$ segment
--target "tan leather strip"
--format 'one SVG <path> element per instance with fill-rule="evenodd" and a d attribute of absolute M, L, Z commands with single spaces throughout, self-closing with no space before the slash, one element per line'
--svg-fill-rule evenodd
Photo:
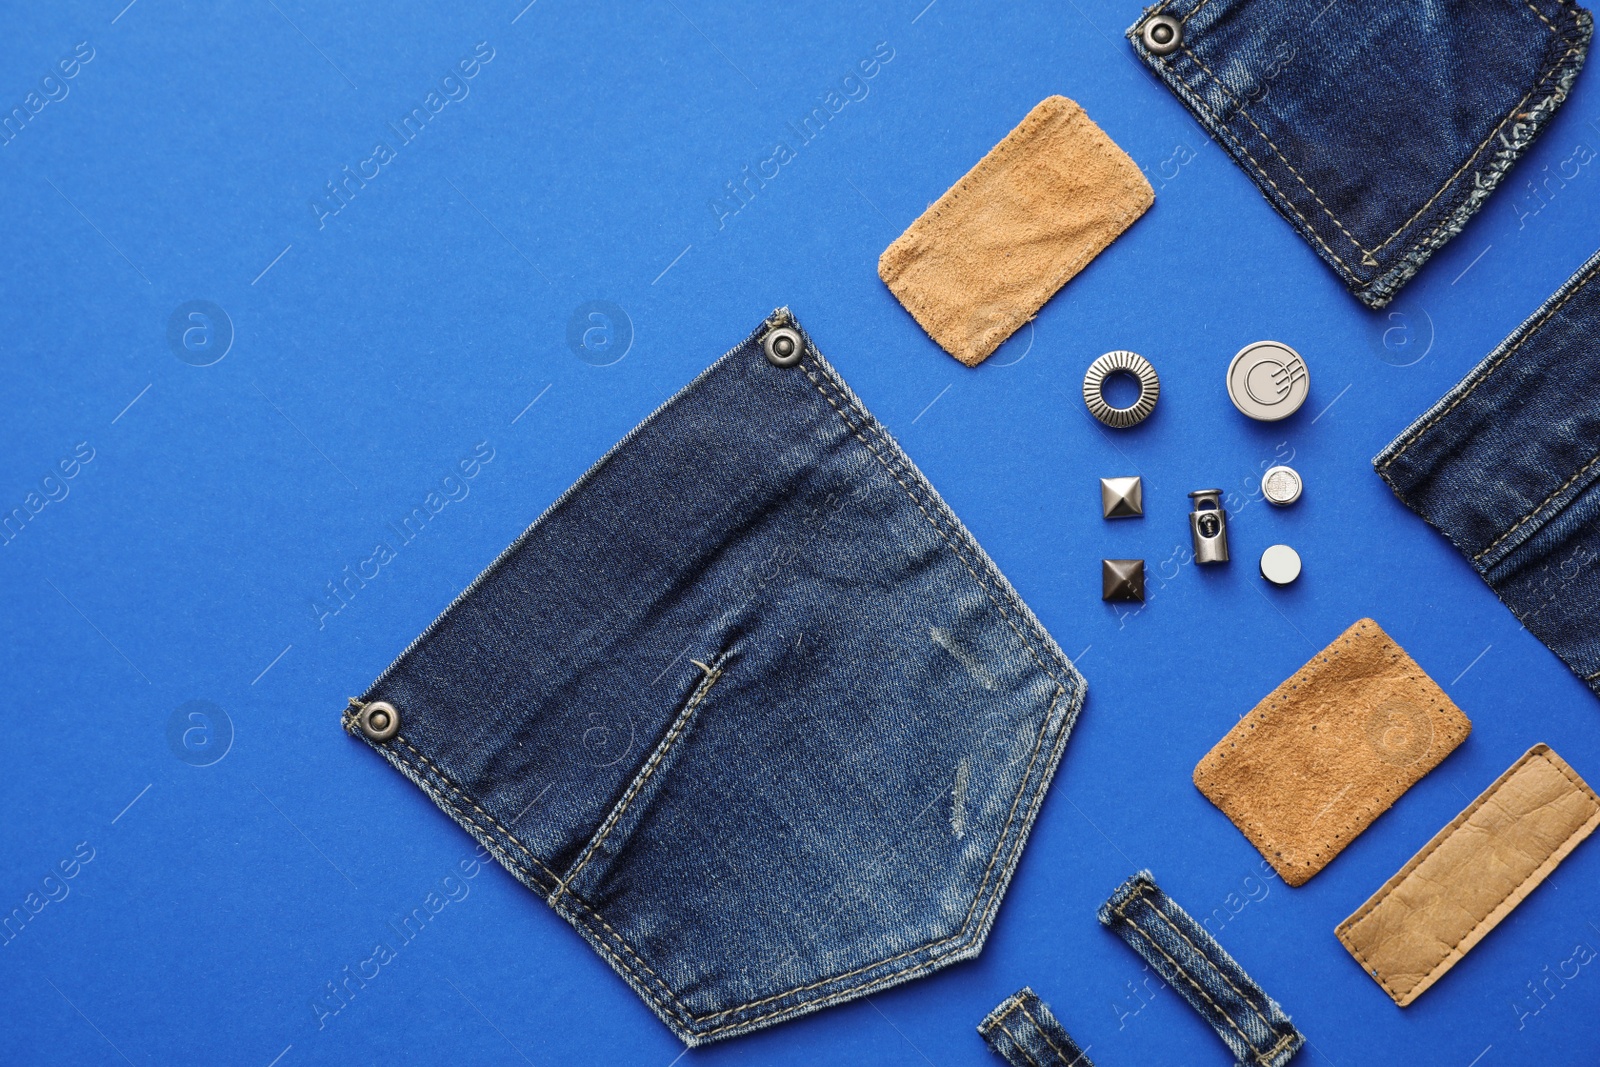
<path fill-rule="evenodd" d="M 1535 745 L 1421 850 L 1362 907 L 1337 927 L 1336 935 L 1398 1005 L 1407 1006 L 1431 986 L 1539 885 L 1600 822 L 1600 797 L 1546 744 Z"/>
<path fill-rule="evenodd" d="M 1203 794 L 1228 816 L 1291 886 L 1303 885 L 1468 736 L 1472 723 L 1409 655 L 1371 619 L 1361 619 L 1257 704 L 1196 765 L 1192 779 Z"/>
<path fill-rule="evenodd" d="M 950 354 L 971 367 L 981 362 L 1154 202 L 1153 191 L 1136 164 L 1071 99 L 1049 96 L 885 250 L 879 261 L 880 277 L 928 334 Z"/>

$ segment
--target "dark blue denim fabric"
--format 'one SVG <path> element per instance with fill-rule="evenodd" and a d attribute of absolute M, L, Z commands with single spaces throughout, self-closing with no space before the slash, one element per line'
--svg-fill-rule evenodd
<path fill-rule="evenodd" d="M 1098 912 L 1099 920 L 1125 940 L 1148 963 L 1215 1029 L 1239 1060 L 1240 1067 L 1283 1067 L 1304 1044 L 1304 1038 L 1274 999 L 1270 998 L 1211 936 L 1155 884 L 1149 871 L 1141 871 L 1120 886 Z"/>
<path fill-rule="evenodd" d="M 1600 432 L 1600 259 L 1599 252 L 1465 378 L 1376 457 L 1373 465 L 1404 503 L 1445 534 L 1529 630 L 1555 652 L 1600 695 Z"/>
<path fill-rule="evenodd" d="M 1592 32 L 1591 15 L 1568 0 L 1162 0 L 1128 31 L 1136 50 L 1257 184 L 1267 198 L 1366 305 L 1381 308 L 1438 248 L 1459 232 L 1562 103 L 1583 64 Z M 1145 22 L 1156 13 L 1174 16 L 1183 22 L 1182 47 L 1164 56 L 1152 55 L 1139 36 Z"/>
<path fill-rule="evenodd" d="M 1028 986 L 999 1004 L 979 1025 L 977 1030 L 994 1051 L 1014 1067 L 1093 1067 L 1093 1063 L 1077 1045 L 1048 1008 Z"/>
<path fill-rule="evenodd" d="M 807 339 L 800 364 L 782 369 L 765 359 L 759 340 L 772 325 L 793 321 L 781 310 L 624 438 L 499 557 L 351 707 L 382 699 L 399 709 L 399 736 L 373 746 L 576 928 L 679 1037 L 692 1045 L 740 1033 L 912 979 L 980 951 L 1085 694 L 1084 680 L 944 502 Z"/>

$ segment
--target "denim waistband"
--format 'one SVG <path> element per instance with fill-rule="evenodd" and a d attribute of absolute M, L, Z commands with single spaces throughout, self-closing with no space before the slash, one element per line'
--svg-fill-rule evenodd
<path fill-rule="evenodd" d="M 1027 986 L 996 1007 L 976 1028 L 992 1049 L 1014 1067 L 1094 1067 L 1093 1063 L 1065 1030 L 1044 1002 Z"/>
<path fill-rule="evenodd" d="M 499 557 L 356 702 L 345 721 L 556 909 L 686 1043 L 697 1044 L 764 1026 L 916 977 L 980 951 L 1084 696 L 1084 680 L 943 501 L 785 311 L 779 311 L 624 438 Z M 381 700 L 398 710 L 399 733 L 376 741 L 357 729 L 365 706 Z M 761 342 L 774 330 L 795 330 L 793 355 L 772 359 Z"/>
<path fill-rule="evenodd" d="M 1600 694 L 1600 538 L 1600 404 L 1600 354 L 1594 346 L 1600 327 L 1600 259 L 1599 252 L 1464 379 L 1377 456 L 1373 465 L 1403 502 L 1446 535 L 1525 625 Z"/>
<path fill-rule="evenodd" d="M 1212 1027 L 1240 1060 L 1240 1067 L 1281 1067 L 1303 1046 L 1304 1038 L 1278 1004 L 1261 989 L 1214 939 L 1155 884 L 1149 871 L 1141 871 L 1120 886 L 1100 909 L 1097 917 L 1142 956 Z"/>

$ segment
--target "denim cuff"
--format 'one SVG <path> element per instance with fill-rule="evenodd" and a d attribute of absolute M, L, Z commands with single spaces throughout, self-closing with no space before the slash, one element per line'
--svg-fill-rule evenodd
<path fill-rule="evenodd" d="M 1136 51 L 1256 183 L 1266 197 L 1365 305 L 1382 308 L 1436 250 L 1459 232 L 1561 105 L 1584 62 L 1593 27 L 1590 13 L 1568 0 L 1445 0 L 1428 4 L 1357 0 L 1301 5 L 1272 0 L 1162 0 L 1127 31 Z M 1147 23 L 1158 16 L 1181 22 L 1177 46 L 1154 53 L 1142 38 Z"/>
<path fill-rule="evenodd" d="M 1282 1067 L 1304 1043 L 1304 1038 L 1281 1009 L 1209 934 L 1159 888 L 1148 871 L 1141 871 L 1120 886 L 1098 912 L 1100 922 L 1115 932 L 1147 962 L 1211 1025 L 1239 1059 L 1239 1067 Z"/>
<path fill-rule="evenodd" d="M 1093 1067 L 1092 1063 L 1061 1025 L 1048 1008 L 1029 987 L 1025 987 L 999 1005 L 978 1025 L 978 1031 L 993 1050 L 1014 1067 Z"/>
<path fill-rule="evenodd" d="M 1600 356 L 1593 347 L 1600 321 L 1600 256 L 1599 252 L 1467 376 L 1374 459 L 1374 467 L 1404 503 L 1445 534 L 1533 634 L 1558 654 L 1596 693 L 1600 693 L 1600 628 L 1594 623 L 1600 600 L 1600 475 L 1600 406 Z"/>

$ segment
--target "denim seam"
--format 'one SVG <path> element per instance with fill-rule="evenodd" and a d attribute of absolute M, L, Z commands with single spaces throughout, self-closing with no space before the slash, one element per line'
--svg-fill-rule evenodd
<path fill-rule="evenodd" d="M 1589 270 L 1573 283 L 1562 299 L 1526 328 L 1519 327 L 1520 336 L 1487 366 L 1475 372 L 1471 383 L 1443 409 L 1422 425 L 1404 434 L 1402 439 L 1377 466 L 1380 473 L 1384 472 L 1424 435 L 1465 400 L 1496 370 L 1512 357 L 1528 341 L 1600 273 L 1600 259 Z"/>
<path fill-rule="evenodd" d="M 1199 948 L 1158 905 L 1154 897 L 1147 900 L 1151 908 L 1173 932 L 1178 934 L 1192 950 L 1209 964 L 1233 991 L 1261 1020 L 1270 1032 L 1276 1033 L 1276 1028 L 1260 1007 L 1232 981 L 1224 970 L 1211 958 L 1210 954 Z"/>
<path fill-rule="evenodd" d="M 1116 913 L 1153 946 L 1173 967 L 1176 972 L 1187 980 L 1225 1021 L 1239 1034 L 1241 1038 L 1252 1051 L 1256 1051 L 1252 1042 L 1227 1012 L 1213 1000 L 1200 983 L 1190 974 L 1146 931 L 1130 916 L 1119 907 Z M 1260 1053 L 1256 1053 L 1259 1062 Z"/>
<path fill-rule="evenodd" d="M 568 889 L 612 831 L 696 715 L 698 709 L 723 673 L 725 656 L 710 668 L 678 717 L 639 772 L 605 822 L 567 875 L 559 879 L 555 889 L 547 901 L 553 906 Z"/>
<path fill-rule="evenodd" d="M 1373 262 L 1362 266 L 1376 265 L 1371 252 L 1360 243 L 1325 203 L 1313 188 L 1248 112 L 1246 106 L 1221 79 L 1216 76 L 1198 55 L 1184 45 L 1183 50 L 1223 91 L 1237 106 L 1237 112 L 1245 118 L 1267 144 L 1356 249 Z"/>
<path fill-rule="evenodd" d="M 1041 1067 L 1024 1043 L 1019 1040 L 1005 1025 L 1003 1021 L 997 1021 L 996 1025 L 1010 1038 L 1015 1048 L 1022 1053 L 1029 1063 L 1037 1067 Z"/>
<path fill-rule="evenodd" d="M 1473 557 L 1475 564 L 1524 525 L 1600 462 L 1600 453 L 1598 453 L 1538 505 L 1520 519 L 1488 546 Z"/>
<path fill-rule="evenodd" d="M 1047 1029 L 1036 1019 L 1028 1008 L 1025 1001 L 1019 1000 L 1017 1005 L 1046 1043 L 1059 1058 L 1070 1067 L 1079 1057 L 1068 1060 L 1064 1051 L 1059 1048 L 1051 1037 Z"/>
<path fill-rule="evenodd" d="M 1494 797 L 1495 786 L 1491 786 L 1488 794 L 1478 798 L 1454 820 L 1446 832 L 1440 834 L 1405 865 L 1413 871 L 1431 854 L 1465 824 L 1467 818 Z M 1445 959 L 1410 988 L 1423 984 L 1458 962 L 1447 957 L 1484 925 L 1486 919 L 1481 921 L 1450 946 Z M 1371 917 L 1375 908 L 1389 898 L 1391 892 L 1381 892 L 1347 921 L 1346 934 L 1352 934 L 1355 928 Z M 1537 758 L 1559 772 L 1581 791 L 1587 789 L 1585 783 L 1568 767 L 1558 765 L 1541 753 Z M 1398 999 L 1405 993 L 1396 991 L 1378 973 L 1353 947 L 1352 951 L 1367 970 L 1392 997 Z M 1491 916 L 1512 896 L 1528 884 L 1529 879 L 1525 878 L 1484 914 Z M 1580 839 L 1590 831 L 1581 826 L 1555 848 L 1549 850 L 1551 855 L 1556 854 L 1575 838 Z M 1502 777 L 1501 781 L 1524 764 L 1520 760 Z"/>

